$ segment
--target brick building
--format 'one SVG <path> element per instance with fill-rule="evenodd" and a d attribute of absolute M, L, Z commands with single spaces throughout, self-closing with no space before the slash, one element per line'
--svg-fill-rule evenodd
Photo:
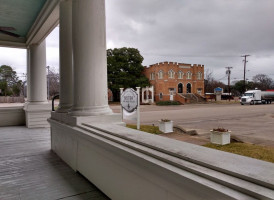
<path fill-rule="evenodd" d="M 147 78 L 149 78 L 151 86 L 154 86 L 155 96 L 155 101 L 159 101 L 174 100 L 179 101 L 183 103 L 187 102 L 188 97 L 190 94 L 195 95 L 199 97 L 204 95 L 204 65 L 198 65 L 194 64 L 194 65 L 182 63 L 170 62 L 164 62 L 155 64 L 145 68 L 144 73 Z"/>

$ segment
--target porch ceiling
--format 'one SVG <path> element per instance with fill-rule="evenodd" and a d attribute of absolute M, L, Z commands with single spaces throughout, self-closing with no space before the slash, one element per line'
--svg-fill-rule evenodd
<path fill-rule="evenodd" d="M 59 0 L 0 0 L 0 46 L 21 47 L 25 47 L 29 44 L 39 42 L 46 37 L 49 32 L 58 24 L 59 14 L 58 10 Z M 17 37 L 3 33 L 7 31 L 13 33 L 20 37 Z M 40 33 L 39 37 L 36 36 Z"/>

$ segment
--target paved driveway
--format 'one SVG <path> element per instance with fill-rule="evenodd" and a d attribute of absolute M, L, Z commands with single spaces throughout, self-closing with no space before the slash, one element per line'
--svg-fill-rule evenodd
<path fill-rule="evenodd" d="M 262 105 L 245 105 L 243 106 L 239 104 L 198 104 L 194 105 L 170 106 L 141 106 L 141 124 L 158 124 L 158 119 L 167 118 L 173 120 L 175 125 L 181 125 L 185 128 L 196 129 L 201 137 L 208 138 L 209 136 L 209 130 L 218 127 L 223 127 L 232 131 L 232 134 L 244 142 L 248 142 L 256 144 L 261 144 L 274 147 L 274 104 Z M 115 112 L 119 112 L 119 106 L 111 106 Z"/>

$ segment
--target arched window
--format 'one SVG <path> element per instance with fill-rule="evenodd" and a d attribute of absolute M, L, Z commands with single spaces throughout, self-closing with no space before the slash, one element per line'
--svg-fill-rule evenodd
<path fill-rule="evenodd" d="M 198 72 L 197 74 L 197 78 L 198 80 L 202 80 L 202 72 Z"/>
<path fill-rule="evenodd" d="M 179 71 L 178 74 L 178 79 L 183 79 L 183 77 L 184 73 L 181 71 Z"/>
<path fill-rule="evenodd" d="M 163 79 L 163 71 L 161 69 L 158 73 L 158 79 Z"/>
<path fill-rule="evenodd" d="M 192 74 L 189 70 L 186 75 L 187 77 L 187 79 L 192 79 Z"/>
<path fill-rule="evenodd" d="M 184 84 L 180 83 L 178 85 L 178 93 L 183 93 L 183 85 Z"/>
<path fill-rule="evenodd" d="M 173 78 L 171 79 L 175 78 L 175 73 L 172 69 L 168 71 L 168 78 Z"/>
<path fill-rule="evenodd" d="M 155 80 L 155 73 L 153 71 L 150 75 L 150 80 Z"/>
<path fill-rule="evenodd" d="M 192 88 L 192 87 L 190 83 L 188 83 L 187 86 L 187 93 L 191 93 L 192 91 L 191 92 Z"/>

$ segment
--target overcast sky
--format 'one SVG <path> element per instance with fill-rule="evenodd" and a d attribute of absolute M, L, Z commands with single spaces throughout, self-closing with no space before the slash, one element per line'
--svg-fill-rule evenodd
<path fill-rule="evenodd" d="M 247 78 L 250 79 L 255 75 L 259 73 L 267 74 L 274 79 L 274 0 L 165 0 L 106 0 L 107 24 L 107 48 L 131 47 L 138 48 L 143 56 L 144 60 L 143 65 L 150 65 L 158 62 L 169 61 L 205 65 L 205 69 L 212 70 L 216 79 L 225 81 L 225 67 L 232 66 L 232 81 L 236 80 L 243 79 L 243 61 L 242 55 L 249 54 L 247 66 Z M 0 48 L 0 64 L 7 64 L 12 66 L 20 73 L 24 73 L 26 64 L 25 51 L 5 48 Z M 58 26 L 47 39 L 47 65 L 59 67 L 58 42 Z"/>

